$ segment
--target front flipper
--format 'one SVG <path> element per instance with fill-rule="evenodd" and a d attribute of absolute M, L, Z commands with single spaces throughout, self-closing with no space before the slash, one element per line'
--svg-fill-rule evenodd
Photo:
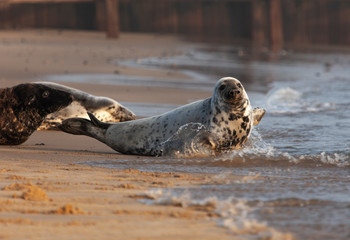
<path fill-rule="evenodd" d="M 266 110 L 261 108 L 254 108 L 253 111 L 253 120 L 254 118 L 253 126 L 254 126 L 258 125 L 265 114 L 266 112 Z"/>

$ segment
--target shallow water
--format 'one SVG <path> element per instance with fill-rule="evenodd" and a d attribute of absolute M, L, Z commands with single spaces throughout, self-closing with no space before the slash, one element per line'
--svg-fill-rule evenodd
<path fill-rule="evenodd" d="M 220 47 L 198 49 L 185 55 L 172 57 L 130 60 L 117 63 L 134 67 L 172 69 L 180 70 L 189 76 L 187 81 L 181 79 L 168 80 L 112 75 L 100 75 L 101 83 L 158 86 L 203 90 L 212 89 L 217 80 L 224 76 L 233 76 L 241 80 L 247 91 L 253 105 L 265 108 L 267 112 L 244 149 L 210 159 L 186 159 L 142 158 L 134 161 L 124 160 L 90 163 L 94 165 L 115 168 L 136 168 L 141 170 L 166 172 L 171 171 L 211 173 L 215 175 L 201 186 L 185 189 L 180 188 L 160 190 L 156 189 L 147 194 L 156 195 L 150 204 L 168 204 L 175 200 L 188 205 L 213 203 L 219 216 L 218 224 L 228 228 L 243 238 L 258 239 L 266 236 L 280 238 L 276 232 L 291 232 L 296 239 L 350 239 L 350 54 L 326 52 L 320 53 L 284 51 L 274 55 L 274 60 L 269 60 L 272 55 L 268 53 L 253 54 L 243 48 L 234 48 Z M 138 115 L 154 115 L 173 109 L 175 105 L 123 103 Z M 47 80 L 65 81 L 69 78 L 79 82 L 97 78 L 78 75 L 70 76 L 48 76 Z M 255 224 L 266 226 L 265 230 L 253 231 Z M 233 179 L 237 175 L 242 177 L 238 179 Z"/>

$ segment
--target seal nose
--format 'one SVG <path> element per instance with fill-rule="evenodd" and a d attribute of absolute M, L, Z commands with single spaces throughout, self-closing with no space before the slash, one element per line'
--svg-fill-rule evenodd
<path fill-rule="evenodd" d="M 232 89 L 231 91 L 230 89 L 229 95 L 232 97 L 236 97 L 236 95 L 240 94 L 240 90 Z"/>
<path fill-rule="evenodd" d="M 229 93 L 229 94 L 231 97 L 235 97 L 235 91 L 233 90 L 232 89 Z"/>

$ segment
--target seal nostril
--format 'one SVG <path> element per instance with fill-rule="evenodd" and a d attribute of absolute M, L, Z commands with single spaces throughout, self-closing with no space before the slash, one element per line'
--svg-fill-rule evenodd
<path fill-rule="evenodd" d="M 237 91 L 237 94 L 240 94 L 240 91 Z"/>

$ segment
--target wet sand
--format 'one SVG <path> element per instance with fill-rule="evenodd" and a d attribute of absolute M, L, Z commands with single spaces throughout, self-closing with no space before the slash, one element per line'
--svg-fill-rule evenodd
<path fill-rule="evenodd" d="M 235 239 L 235 234 L 227 229 L 219 226 L 215 221 L 218 217 L 210 207 L 182 207 L 175 204 L 165 205 L 146 205 L 140 199 L 151 198 L 144 193 L 153 188 L 164 188 L 198 186 L 211 176 L 201 174 L 165 173 L 143 172 L 134 169 L 118 170 L 87 166 L 77 163 L 93 161 L 106 161 L 120 159 L 133 160 L 141 157 L 120 155 L 101 143 L 87 137 L 73 136 L 64 133 L 52 131 L 42 131 L 34 134 L 27 142 L 20 146 L 0 146 L 0 239 Z M 43 76 L 51 74 L 80 73 L 104 73 L 111 74 L 145 75 L 164 78 L 183 77 L 181 72 L 134 69 L 111 64 L 111 59 L 123 59 L 178 54 L 191 49 L 191 45 L 172 37 L 141 34 L 122 34 L 119 40 L 106 40 L 103 33 L 30 30 L 26 31 L 0 31 L 0 87 L 7 87 L 24 82 L 40 81 Z M 108 96 L 119 101 L 180 104 L 210 96 L 210 92 L 169 88 L 130 86 L 110 86 L 95 84 L 73 84 L 66 84 L 84 90 L 96 95 Z M 266 231 L 263 228 L 255 231 Z"/>
<path fill-rule="evenodd" d="M 226 229 L 218 227 L 212 219 L 212 212 L 208 209 L 191 209 L 174 206 L 156 206 L 143 204 L 138 201 L 146 197 L 144 193 L 149 189 L 156 187 L 192 186 L 200 184 L 205 177 L 187 174 L 171 173 L 156 173 L 142 172 L 134 169 L 120 170 L 111 170 L 103 168 L 85 166 L 74 162 L 105 161 L 123 158 L 132 160 L 135 156 L 126 157 L 115 153 L 103 145 L 87 138 L 76 138 L 56 132 L 38 132 L 30 140 L 20 147 L 1 147 L 0 188 L 0 239 L 172 239 L 229 239 L 230 235 Z M 46 145 L 36 145 L 44 142 Z"/>

